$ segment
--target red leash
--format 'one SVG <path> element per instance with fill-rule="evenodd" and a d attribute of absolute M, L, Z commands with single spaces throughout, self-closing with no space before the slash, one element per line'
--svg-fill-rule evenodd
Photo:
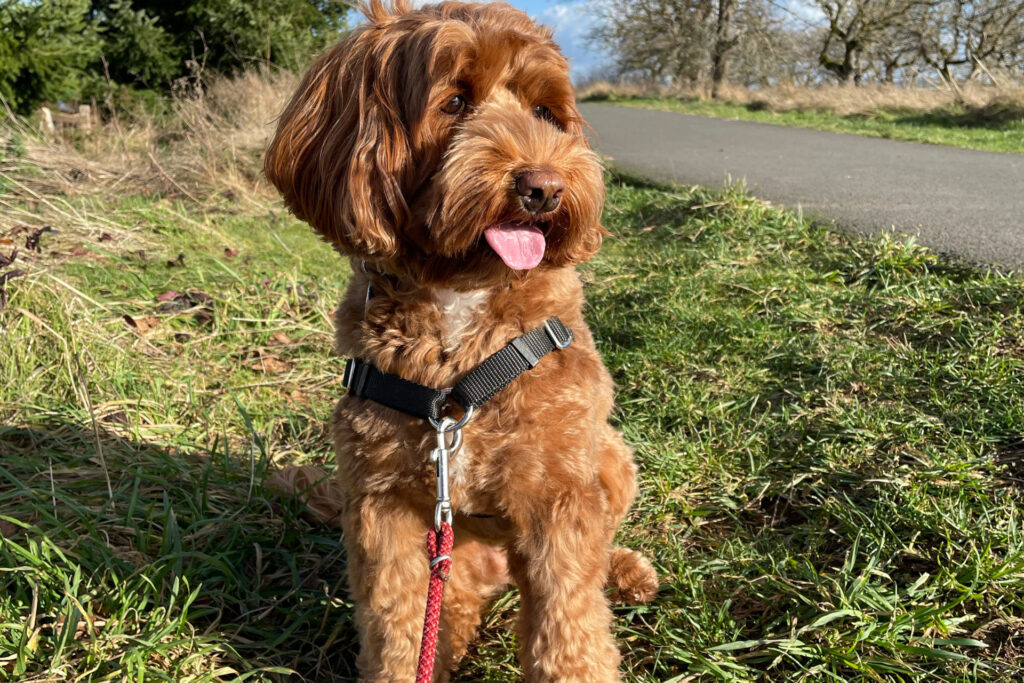
<path fill-rule="evenodd" d="M 451 525 L 442 521 L 441 529 L 428 531 L 427 544 L 431 567 L 425 618 L 417 671 L 416 683 L 431 683 L 438 641 L 438 635 L 444 587 L 449 577 L 452 563 L 451 554 L 454 542 L 454 535 Z"/>
<path fill-rule="evenodd" d="M 435 662 L 444 587 L 449 578 L 452 564 L 451 554 L 454 543 L 452 507 L 449 490 L 449 457 L 460 449 L 462 442 L 461 429 L 469 420 L 474 412 L 470 408 L 461 421 L 456 422 L 452 417 L 446 417 L 438 422 L 431 420 L 436 430 L 437 447 L 430 452 L 430 461 L 436 464 L 437 494 L 433 527 L 427 533 L 427 547 L 430 563 L 430 576 L 426 609 L 416 679 L 416 683 L 431 683 Z"/>

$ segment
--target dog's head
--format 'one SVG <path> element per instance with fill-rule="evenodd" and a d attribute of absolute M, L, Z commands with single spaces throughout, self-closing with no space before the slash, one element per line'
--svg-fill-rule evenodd
<path fill-rule="evenodd" d="M 486 283 L 537 267 L 558 267 L 581 262 L 592 256 L 601 243 L 600 215 L 604 196 L 600 163 L 587 144 L 565 61 L 548 32 L 508 5 L 447 2 L 414 10 L 403 0 L 389 8 L 374 0 L 363 10 L 368 20 L 315 62 L 283 114 L 266 157 L 266 175 L 280 189 L 290 209 L 343 252 L 421 281 Z"/>

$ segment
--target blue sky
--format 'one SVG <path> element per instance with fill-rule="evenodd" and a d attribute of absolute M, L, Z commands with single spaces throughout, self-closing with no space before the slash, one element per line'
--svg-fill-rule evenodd
<path fill-rule="evenodd" d="M 549 0 L 514 0 L 509 3 L 517 6 L 536 18 L 541 23 L 549 26 L 555 30 L 555 38 L 570 61 L 572 73 L 574 79 L 584 76 L 605 61 L 600 53 L 590 47 L 585 39 L 587 31 L 593 26 L 594 20 L 593 13 L 588 2 L 553 2 Z"/>
<path fill-rule="evenodd" d="M 585 35 L 593 25 L 593 14 L 586 0 L 572 0 L 564 2 L 558 2 L 551 0 L 506 0 L 510 4 L 524 10 L 539 22 L 554 29 L 556 40 L 570 61 L 573 78 L 576 79 L 587 74 L 604 61 L 601 55 L 586 44 Z"/>

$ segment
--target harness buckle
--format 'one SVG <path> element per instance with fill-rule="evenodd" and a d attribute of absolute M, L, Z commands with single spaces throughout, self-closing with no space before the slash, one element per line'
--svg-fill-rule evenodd
<path fill-rule="evenodd" d="M 342 380 L 342 385 L 348 389 L 349 393 L 357 397 L 363 397 L 365 388 L 370 372 L 371 366 L 354 358 L 350 358 L 346 362 Z"/>
<path fill-rule="evenodd" d="M 573 334 L 572 330 L 567 328 L 563 325 L 559 325 L 566 333 L 564 342 L 560 337 L 553 324 L 551 319 L 545 321 L 544 325 L 544 329 L 547 335 L 558 350 L 563 350 L 569 346 L 573 340 Z"/>

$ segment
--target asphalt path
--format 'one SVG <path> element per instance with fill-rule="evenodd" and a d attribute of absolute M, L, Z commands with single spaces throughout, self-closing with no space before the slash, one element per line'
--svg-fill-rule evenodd
<path fill-rule="evenodd" d="M 754 196 L 795 209 L 801 207 L 805 216 L 860 233 L 875 234 L 889 230 L 918 236 L 918 242 L 947 255 L 977 263 L 992 263 L 1016 269 L 1024 268 L 1024 155 L 985 152 L 780 126 L 600 104 L 584 104 L 580 109 L 593 129 L 593 145 L 620 170 L 654 180 L 721 187 L 727 181 L 743 181 Z"/>

